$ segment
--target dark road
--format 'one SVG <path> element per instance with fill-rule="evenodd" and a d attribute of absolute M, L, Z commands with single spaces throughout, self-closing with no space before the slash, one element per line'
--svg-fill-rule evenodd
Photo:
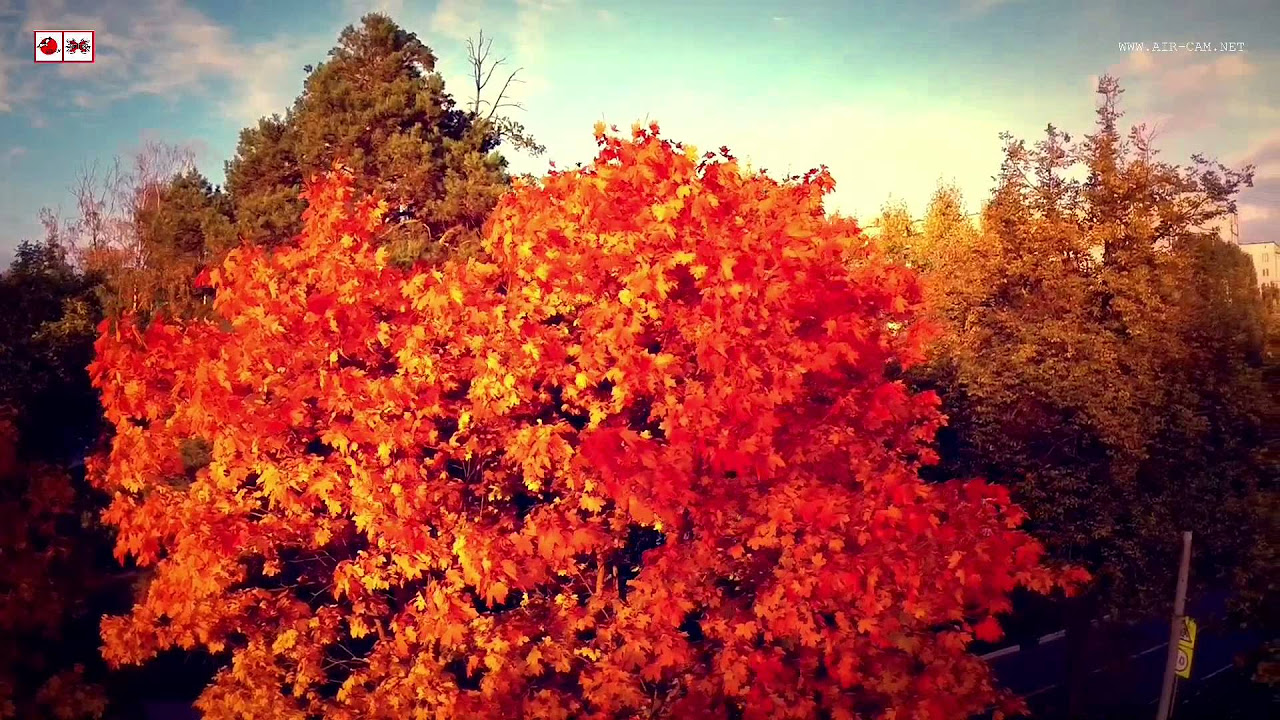
<path fill-rule="evenodd" d="M 1087 654 L 1090 671 L 1087 683 L 1086 706 L 1092 718 L 1154 718 L 1167 654 L 1168 622 L 1149 622 L 1108 636 L 1099 630 L 1093 633 Z M 1258 637 L 1239 632 L 1222 633 L 1203 628 L 1197 642 L 1190 680 L 1178 680 L 1176 718 L 1262 718 L 1261 708 L 1253 709 L 1261 689 L 1251 686 L 1235 664 L 1236 656 L 1256 646 Z M 1035 718 L 1056 718 L 1066 706 L 1067 650 L 1063 632 L 1042 635 L 1037 643 L 1006 648 L 985 654 L 1002 684 L 1026 699 Z M 1193 709 L 1218 696 L 1250 706 L 1239 709 L 1246 714 L 1226 715 L 1233 709 L 1216 700 L 1209 702 L 1208 714 Z"/>

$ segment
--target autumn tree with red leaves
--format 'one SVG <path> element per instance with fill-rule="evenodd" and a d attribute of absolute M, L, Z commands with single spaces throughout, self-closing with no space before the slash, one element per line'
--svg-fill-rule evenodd
<path fill-rule="evenodd" d="M 604 133 L 594 166 L 517 183 L 486 224 L 484 257 L 402 269 L 379 242 L 386 204 L 356 197 L 351 176 L 339 168 L 308 186 L 304 233 L 276 253 L 242 246 L 210 275 L 218 321 L 104 327 L 91 372 L 116 432 L 109 456 L 94 463 L 97 482 L 114 497 L 105 519 L 119 530 L 117 554 L 154 571 L 130 615 L 104 620 L 105 655 L 111 664 L 142 663 L 166 648 L 208 649 L 227 662 L 197 703 L 208 718 L 743 718 L 966 717 L 1001 700 L 985 664 L 966 649 L 973 639 L 997 640 L 1010 590 L 1071 585 L 1077 573 L 1048 570 L 1004 489 L 978 480 L 927 485 L 918 477 L 941 419 L 934 394 L 910 394 L 897 375 L 920 359 L 927 336 L 915 273 L 888 261 L 850 220 L 826 217 L 821 202 L 834 183 L 825 169 L 781 182 L 741 170 L 728 154 L 703 156 L 637 126 L 630 141 Z"/>

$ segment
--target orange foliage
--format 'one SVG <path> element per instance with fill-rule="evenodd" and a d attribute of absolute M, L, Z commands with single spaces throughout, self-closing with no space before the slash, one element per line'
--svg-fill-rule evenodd
<path fill-rule="evenodd" d="M 997 700 L 985 663 L 965 651 L 975 630 L 990 640 L 1015 585 L 1044 591 L 1067 579 L 1040 567 L 1041 547 L 1016 528 L 1023 517 L 1002 488 L 976 481 L 928 486 L 917 477 L 941 418 L 933 394 L 913 395 L 890 374 L 921 358 L 920 290 L 913 272 L 888 262 L 851 221 L 826 217 L 820 202 L 834 184 L 825 170 L 781 183 L 658 138 L 657 127 L 637 128 L 629 142 L 596 128 L 601 151 L 594 166 L 519 184 L 502 200 L 486 227 L 486 257 L 406 270 L 390 265 L 377 241 L 385 205 L 353 197 L 350 177 L 340 169 L 309 186 L 305 230 L 295 244 L 273 253 L 241 247 L 210 275 L 221 323 L 105 327 L 91 371 L 117 435 L 97 481 L 115 497 L 105 519 L 119 529 L 118 553 L 156 571 L 131 615 L 104 621 L 105 653 L 111 663 L 141 662 L 171 645 L 227 653 L 230 661 L 198 702 L 208 718 L 743 718 L 884 717 L 958 718 Z M 199 469 L 182 460 L 195 437 L 207 443 L 211 462 Z"/>

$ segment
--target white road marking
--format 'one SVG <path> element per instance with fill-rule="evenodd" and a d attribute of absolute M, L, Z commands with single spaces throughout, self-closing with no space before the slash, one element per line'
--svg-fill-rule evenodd
<path fill-rule="evenodd" d="M 1143 651 L 1130 657 L 1136 658 L 1152 652 L 1168 647 L 1168 642 L 1165 642 L 1153 647 Z"/>
<path fill-rule="evenodd" d="M 1133 655 L 1129 656 L 1130 660 L 1136 659 L 1150 653 L 1167 647 L 1168 643 L 1166 642 L 1145 650 Z M 1090 674 L 1096 674 L 1108 669 L 1110 668 L 1105 663 L 1104 665 L 1093 670 Z"/>
<path fill-rule="evenodd" d="M 990 660 L 1014 654 L 1021 650 L 1021 646 L 1011 646 L 994 651 L 978 656 L 984 660 Z M 1037 640 L 1037 644 L 1044 644 L 1064 638 L 1066 634 L 1065 630 L 1056 631 L 1042 636 Z"/>
<path fill-rule="evenodd" d="M 1040 694 L 1060 687 L 1060 684 L 1054 684 L 1052 685 L 1046 686 L 1033 691 L 1021 697 L 1025 698 L 1023 699 L 1033 697 Z"/>
<path fill-rule="evenodd" d="M 1015 645 L 1004 648 L 981 655 L 979 659 L 989 660 L 1005 656 L 1016 653 L 1020 651 L 1020 646 Z"/>
<path fill-rule="evenodd" d="M 1017 653 L 1021 650 L 1021 646 L 1011 646 L 979 656 L 982 660 L 989 660 Z M 1065 630 L 1043 635 L 1038 640 L 1038 645 L 1052 642 L 1065 637 Z M 1232 668 L 1234 664 L 1228 664 L 1206 675 L 1195 678 L 1190 682 L 1201 682 L 1209 679 Z M 1129 659 L 1135 659 L 1168 647 L 1168 641 L 1129 656 Z M 1061 682 L 1037 689 L 1022 696 L 1024 698 L 1029 698 L 1061 687 Z M 1096 674 L 1106 669 L 1105 665 L 1092 671 L 1091 674 Z M 1158 700 L 1147 703 L 1152 705 Z"/>
<path fill-rule="evenodd" d="M 1218 669 L 1209 674 L 1202 677 L 1196 679 L 1196 681 L 1202 681 L 1207 680 L 1221 673 L 1233 668 L 1235 665 L 1230 663 Z"/>

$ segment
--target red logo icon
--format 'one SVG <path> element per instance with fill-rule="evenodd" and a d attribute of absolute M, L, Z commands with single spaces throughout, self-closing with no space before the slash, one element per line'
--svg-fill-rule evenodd
<path fill-rule="evenodd" d="M 91 63 L 95 61 L 96 47 L 94 31 L 68 30 L 38 30 L 33 33 L 34 45 L 33 57 L 36 63 L 44 62 Z"/>

